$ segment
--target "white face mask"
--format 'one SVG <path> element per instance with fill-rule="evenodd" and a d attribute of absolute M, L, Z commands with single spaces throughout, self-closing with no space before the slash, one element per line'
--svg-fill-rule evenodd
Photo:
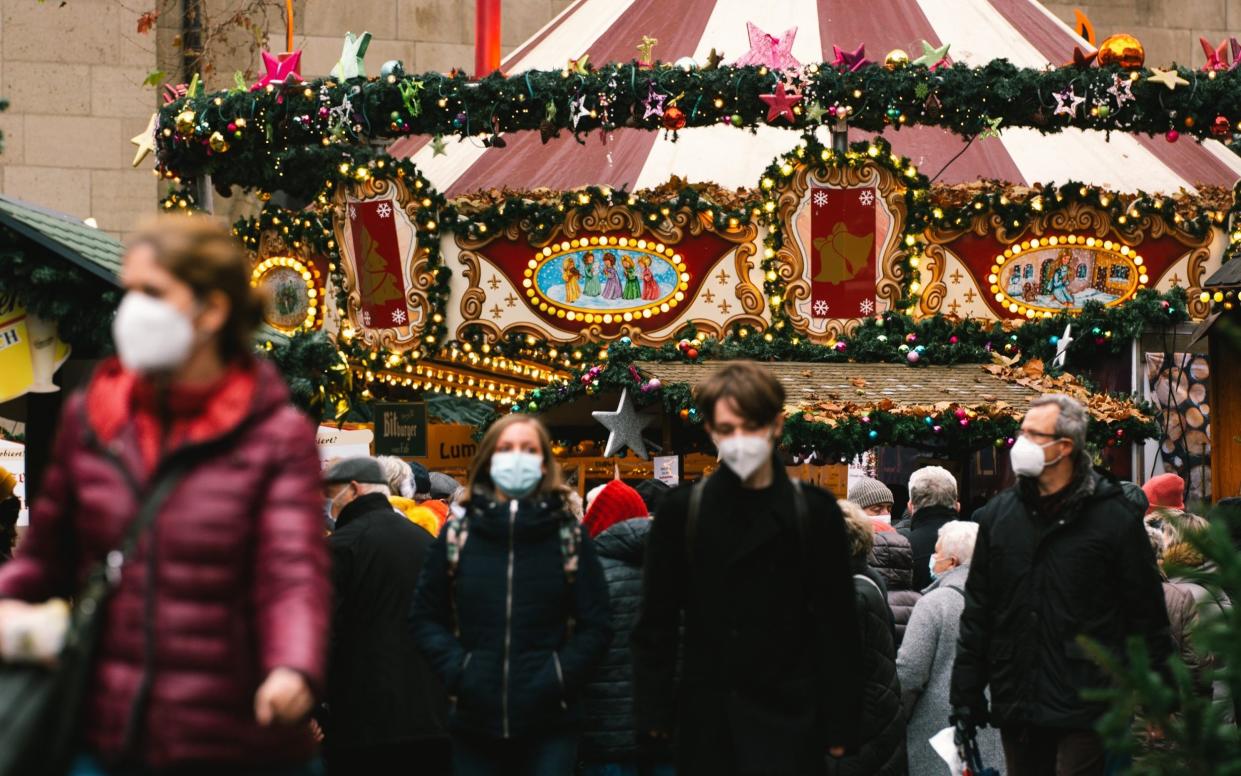
<path fill-rule="evenodd" d="M 716 442 L 720 460 L 724 463 L 743 481 L 747 480 L 767 461 L 771 458 L 773 444 L 769 435 L 760 436 L 743 434 L 730 436 Z"/>
<path fill-rule="evenodd" d="M 1015 474 L 1019 476 L 1034 477 L 1039 477 L 1047 465 L 1057 463 L 1063 456 L 1057 458 L 1050 462 L 1045 461 L 1044 448 L 1048 445 L 1055 443 L 1060 440 L 1052 440 L 1042 445 L 1035 443 L 1025 436 L 1020 436 L 1010 450 L 1010 463 Z"/>
<path fill-rule="evenodd" d="M 871 515 L 868 516 L 872 519 L 886 524 L 891 524 L 891 513 L 883 513 L 885 514 Z"/>
<path fill-rule="evenodd" d="M 165 372 L 173 370 L 185 363 L 191 353 L 195 338 L 195 331 L 191 319 L 179 310 L 166 302 L 136 291 L 129 291 L 124 297 L 118 309 L 112 326 L 115 345 L 122 364 L 128 370 L 143 373 Z"/>

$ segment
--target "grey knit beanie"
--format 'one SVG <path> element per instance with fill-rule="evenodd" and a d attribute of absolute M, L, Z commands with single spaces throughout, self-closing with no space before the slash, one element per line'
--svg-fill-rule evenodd
<path fill-rule="evenodd" d="M 860 478 L 850 483 L 848 491 L 848 500 L 864 509 L 868 507 L 880 504 L 894 504 L 894 497 L 890 489 L 880 481 L 870 478 Z"/>

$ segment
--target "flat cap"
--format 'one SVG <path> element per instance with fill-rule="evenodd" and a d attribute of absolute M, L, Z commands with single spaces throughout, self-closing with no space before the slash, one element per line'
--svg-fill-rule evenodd
<path fill-rule="evenodd" d="M 323 478 L 324 484 L 336 484 L 353 482 L 369 484 L 388 484 L 378 460 L 368 457 L 345 458 L 337 462 L 328 469 Z"/>

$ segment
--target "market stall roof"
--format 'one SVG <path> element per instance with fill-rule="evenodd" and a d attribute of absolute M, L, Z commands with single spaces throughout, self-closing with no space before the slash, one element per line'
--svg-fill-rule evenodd
<path fill-rule="evenodd" d="M 1226 262 L 1203 283 L 1203 288 L 1227 288 L 1241 286 L 1241 257 L 1235 257 Z"/>
<path fill-rule="evenodd" d="M 1025 412 L 1031 400 L 1041 395 L 1036 390 L 1004 380 L 986 371 L 978 364 L 914 367 L 896 364 L 828 363 L 770 363 L 763 366 L 785 386 L 789 409 L 796 411 L 817 403 L 831 401 L 861 405 L 877 405 L 887 399 L 897 406 L 927 406 L 945 401 L 969 405 L 1004 402 L 1018 412 Z M 696 384 L 728 364 L 727 360 L 701 363 L 640 362 L 635 364 L 641 372 L 658 378 L 664 384 Z"/>
<path fill-rule="evenodd" d="M 70 215 L 0 195 L 0 224 L 82 269 L 114 285 L 119 285 L 118 278 L 123 250 L 121 243 L 110 235 Z"/>
<path fill-rule="evenodd" d="M 766 0 L 756 3 L 722 0 L 575 0 L 565 11 L 507 57 L 501 65 L 506 73 L 563 68 L 568 60 L 588 55 L 593 63 L 630 62 L 643 35 L 658 39 L 654 56 L 666 63 L 688 56 L 701 64 L 715 48 L 731 63 L 748 50 L 746 21 L 775 36 L 797 27 L 791 53 L 803 63 L 833 60 L 833 44 L 849 51 L 864 43 L 870 58 L 881 60 L 887 51 L 899 47 L 918 55 L 923 38 L 933 45 L 951 44 L 950 59 L 977 67 L 1003 57 L 1019 67 L 1042 68 L 1071 60 L 1074 47 L 1092 48 L 1036 0 L 891 0 L 870 4 L 836 0 Z M 439 189 L 453 195 L 493 188 L 573 188 L 593 184 L 640 189 L 657 187 L 675 174 L 693 183 L 714 182 L 727 187 L 753 187 L 768 163 L 797 144 L 799 132 L 762 125 L 756 134 L 724 126 L 683 130 L 677 143 L 659 132 L 620 128 L 605 145 L 595 133 L 581 147 L 568 132 L 544 146 L 535 132 L 510 137 L 505 148 L 486 148 L 476 138 L 450 145 L 446 155 L 436 156 L 425 137 L 404 138 L 392 144 L 392 155 L 411 158 Z M 1049 136 L 1028 128 L 1003 128 L 999 139 L 978 139 L 971 144 L 940 128 L 918 126 L 885 133 L 897 153 L 908 157 L 925 173 L 944 185 L 992 178 L 1017 184 L 1076 181 L 1124 192 L 1172 193 L 1204 184 L 1230 187 L 1241 175 L 1241 159 L 1216 140 L 1168 142 L 1162 138 L 1069 129 Z M 870 133 L 851 131 L 852 140 L 868 138 Z M 1051 94 L 1045 96 L 1048 112 L 1056 106 Z"/>

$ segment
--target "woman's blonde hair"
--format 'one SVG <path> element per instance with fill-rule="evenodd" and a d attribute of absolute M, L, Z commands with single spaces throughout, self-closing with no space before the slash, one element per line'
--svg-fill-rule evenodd
<path fill-rule="evenodd" d="M 870 518 L 861 507 L 850 501 L 839 499 L 838 503 L 845 519 L 846 534 L 849 545 L 850 557 L 854 559 L 867 557 L 873 548 L 874 538 L 874 529 Z"/>
<path fill-rule="evenodd" d="M 486 432 L 471 463 L 468 473 L 464 501 L 468 502 L 478 489 L 490 495 L 496 487 L 490 476 L 490 464 L 500 438 L 506 429 L 517 424 L 527 423 L 533 426 L 539 439 L 544 470 L 544 475 L 535 492 L 542 494 L 557 493 L 563 495 L 566 490 L 559 465 L 554 459 L 550 435 L 545 426 L 535 417 L 514 412 L 495 422 Z"/>

